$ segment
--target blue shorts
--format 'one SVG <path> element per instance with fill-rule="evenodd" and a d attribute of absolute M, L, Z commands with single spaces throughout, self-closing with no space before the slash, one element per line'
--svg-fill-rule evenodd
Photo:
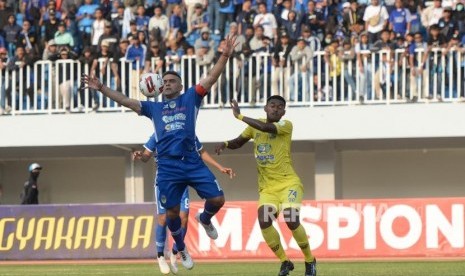
<path fill-rule="evenodd" d="M 180 203 L 180 211 L 183 212 L 188 213 L 189 211 L 189 190 L 187 186 L 182 196 Z M 161 204 L 159 199 L 160 195 L 160 190 L 159 192 L 158 186 L 155 186 L 155 199 L 157 206 L 157 213 L 158 215 L 162 215 L 166 214 L 166 210 Z"/>
<path fill-rule="evenodd" d="M 208 199 L 224 195 L 223 190 L 213 174 L 198 155 L 181 159 L 158 158 L 158 167 L 155 181 L 160 191 L 160 196 L 158 199 L 163 207 L 168 209 L 176 206 L 180 203 L 183 193 L 187 186 L 191 186 L 201 198 Z"/>

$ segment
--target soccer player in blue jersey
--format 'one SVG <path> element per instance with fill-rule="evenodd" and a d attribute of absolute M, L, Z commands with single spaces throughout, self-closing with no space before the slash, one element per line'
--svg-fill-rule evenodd
<path fill-rule="evenodd" d="M 157 218 L 156 235 L 157 257 L 158 263 L 160 270 L 163 274 L 168 274 L 172 271 L 176 275 L 178 271 L 177 264 L 177 254 L 178 252 L 176 244 L 173 245 L 172 253 L 170 256 L 171 269 L 166 260 L 164 254 L 165 243 L 166 239 L 166 209 L 162 207 L 158 199 L 160 196 L 158 187 L 155 184 L 155 199 L 157 206 Z M 149 161 L 153 156 L 156 163 L 156 142 L 155 137 L 153 134 L 144 145 L 144 151 L 135 151 L 133 154 L 133 159 L 145 162 Z M 211 155 L 203 149 L 203 146 L 196 137 L 196 142 L 198 146 L 198 151 L 200 154 L 203 161 L 217 168 L 221 172 L 227 174 L 232 178 L 235 175 L 232 169 L 224 167 L 213 159 Z M 187 186 L 180 201 L 180 214 L 182 227 L 184 237 L 187 231 L 189 208 L 189 194 Z"/>
<path fill-rule="evenodd" d="M 183 88 L 182 81 L 178 73 L 171 71 L 165 72 L 163 76 L 164 83 L 163 94 L 166 99 L 162 102 L 139 101 L 129 98 L 123 93 L 113 90 L 102 83 L 99 79 L 94 76 L 83 75 L 81 79 L 83 89 L 89 88 L 99 91 L 105 96 L 141 115 L 145 116 L 152 120 L 155 131 L 158 165 L 157 184 L 160 190 L 160 203 L 167 211 L 167 224 L 179 250 L 183 266 L 189 269 L 193 269 L 194 263 L 185 245 L 181 227 L 180 210 L 180 201 L 187 184 L 195 189 L 199 196 L 206 199 L 204 211 L 195 217 L 204 228 L 208 236 L 214 240 L 219 236 L 210 219 L 219 211 L 224 204 L 224 193 L 215 177 L 201 159 L 197 151 L 195 128 L 197 116 L 203 98 L 211 88 L 225 68 L 227 62 L 237 44 L 236 37 L 227 36 L 222 55 L 206 77 L 198 84 L 188 89 L 182 94 Z"/>

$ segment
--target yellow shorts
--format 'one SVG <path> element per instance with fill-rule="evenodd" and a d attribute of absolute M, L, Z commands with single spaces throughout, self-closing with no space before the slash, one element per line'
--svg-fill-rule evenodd
<path fill-rule="evenodd" d="M 279 191 L 271 191 L 263 190 L 258 194 L 260 195 L 259 202 L 259 207 L 265 205 L 269 205 L 274 206 L 279 213 L 282 209 L 291 208 L 300 209 L 302 203 L 303 193 L 303 184 L 297 182 Z"/>

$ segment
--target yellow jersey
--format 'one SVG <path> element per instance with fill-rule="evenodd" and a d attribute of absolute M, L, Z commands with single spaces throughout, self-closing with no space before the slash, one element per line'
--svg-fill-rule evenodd
<path fill-rule="evenodd" d="M 295 172 L 292 164 L 291 155 L 291 142 L 293 127 L 292 123 L 286 119 L 281 121 L 274 123 L 277 129 L 277 134 L 269 133 L 260 131 L 249 126 L 244 130 L 241 136 L 248 139 L 253 139 L 254 143 L 254 148 L 255 158 L 257 163 L 259 192 L 266 190 L 267 192 L 280 191 L 287 188 L 290 184 L 301 183 L 300 179 Z M 266 122 L 264 118 L 259 121 Z"/>

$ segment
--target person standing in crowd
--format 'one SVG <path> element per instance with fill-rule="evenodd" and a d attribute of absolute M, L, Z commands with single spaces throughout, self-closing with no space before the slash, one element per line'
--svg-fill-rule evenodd
<path fill-rule="evenodd" d="M 45 38 L 44 36 L 45 41 L 49 41 L 53 39 L 54 39 L 55 34 L 58 30 L 58 26 L 60 22 L 57 18 L 56 15 L 56 11 L 54 10 L 50 10 L 49 12 L 49 16 L 48 20 L 44 20 L 43 22 L 43 26 L 45 31 Z"/>
<path fill-rule="evenodd" d="M 29 166 L 29 180 L 24 183 L 23 191 L 22 192 L 20 196 L 22 206 L 23 205 L 39 204 L 39 200 L 38 195 L 39 195 L 38 186 L 38 178 L 41 172 L 42 168 L 38 163 L 34 163 Z"/>
<path fill-rule="evenodd" d="M 124 38 L 120 40 L 119 45 L 113 55 L 113 58 L 111 63 L 111 67 L 115 80 L 116 86 L 118 91 L 122 91 L 124 93 L 129 97 L 129 88 L 130 74 L 131 70 L 130 67 L 130 63 L 127 63 L 125 59 L 126 53 L 129 46 L 129 40 Z"/>
<path fill-rule="evenodd" d="M 246 30 L 250 27 L 253 31 L 253 22 L 255 17 L 257 13 L 256 12 L 252 7 L 252 1 L 250 0 L 244 0 L 242 5 L 242 9 L 238 14 L 236 20 L 238 24 L 238 33 L 244 35 L 246 34 Z"/>
<path fill-rule="evenodd" d="M 6 0 L 0 0 L 0 30 L 1 30 L 8 24 L 8 20 L 7 22 L 9 15 L 10 15 L 14 14 L 13 10 L 10 8 L 6 6 Z"/>
<path fill-rule="evenodd" d="M 170 26 L 169 23 L 169 18 L 164 14 L 163 13 L 163 8 L 160 6 L 155 6 L 154 11 L 154 15 L 150 18 L 148 28 L 149 32 L 156 37 L 165 40 L 168 38 Z"/>
<path fill-rule="evenodd" d="M 368 38 L 370 45 L 377 41 L 379 38 L 381 31 L 386 28 L 389 19 L 389 15 L 386 9 L 383 5 L 379 3 L 379 0 L 371 0 L 371 5 L 366 8 L 364 14 L 363 19 L 365 22 L 365 29 L 368 33 Z"/>
<path fill-rule="evenodd" d="M 396 0 L 395 3 L 395 9 L 394 9 L 390 12 L 389 19 L 389 29 L 394 31 L 396 34 L 400 34 L 403 36 L 408 33 L 410 32 L 410 25 L 411 17 L 409 9 L 405 8 L 402 0 Z"/>
<path fill-rule="evenodd" d="M 17 39 L 22 29 L 16 22 L 16 18 L 15 15 L 11 14 L 8 17 L 6 26 L 4 26 L 3 31 L 5 34 L 5 38 L 8 45 L 7 50 L 8 48 L 8 56 L 13 57 L 15 53 L 16 49 Z"/>
<path fill-rule="evenodd" d="M 290 58 L 293 64 L 294 64 L 293 69 L 294 69 L 288 83 L 290 94 L 290 100 L 294 102 L 296 93 L 299 101 L 303 100 L 308 101 L 310 100 L 310 79 L 313 74 L 313 52 L 311 48 L 307 45 L 305 39 L 302 37 L 298 37 L 296 45 L 292 49 L 290 53 Z M 305 97 L 302 98 L 303 93 L 305 93 Z M 298 87 L 296 92 L 295 87 Z"/>
<path fill-rule="evenodd" d="M 268 37 L 276 44 L 278 40 L 277 29 L 277 23 L 276 19 L 273 14 L 267 12 L 267 8 L 266 3 L 261 2 L 258 6 L 258 8 L 259 14 L 256 15 L 253 23 L 255 28 L 260 25 L 263 29 L 263 34 Z"/>

